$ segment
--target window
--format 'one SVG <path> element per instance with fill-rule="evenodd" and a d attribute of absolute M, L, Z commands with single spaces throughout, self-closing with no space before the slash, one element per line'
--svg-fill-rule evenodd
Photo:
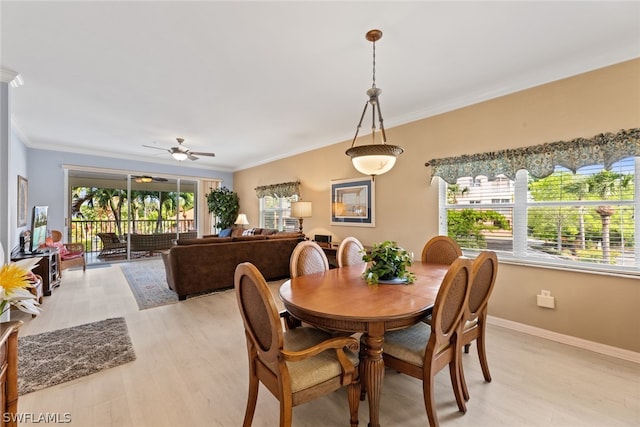
<path fill-rule="evenodd" d="M 635 241 L 640 229 L 636 224 L 635 213 L 638 197 L 635 181 L 637 158 L 629 157 L 616 161 L 608 171 L 601 166 L 584 166 L 574 173 L 558 165 L 552 174 L 543 178 L 534 178 L 525 170 L 518 171 L 514 181 L 500 174 L 491 181 L 484 176 L 459 178 L 455 184 L 447 184 L 442 180 L 440 189 L 447 195 L 440 209 L 442 228 L 440 232 L 455 238 L 464 250 L 494 250 L 505 258 L 512 258 L 521 262 L 561 264 L 586 269 L 625 271 L 640 271 Z"/>
<path fill-rule="evenodd" d="M 260 198 L 260 227 L 267 228 L 277 229 L 281 231 L 294 231 L 298 230 L 298 219 L 290 217 L 291 202 L 298 200 L 298 196 L 294 196 L 288 197 L 265 196 Z"/>

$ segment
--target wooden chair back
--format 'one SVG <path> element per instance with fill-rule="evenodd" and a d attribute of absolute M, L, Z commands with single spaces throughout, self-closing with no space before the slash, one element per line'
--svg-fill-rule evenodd
<path fill-rule="evenodd" d="M 357 351 L 358 341 L 352 337 L 333 338 L 328 334 L 313 328 L 300 327 L 290 331 L 283 331 L 280 317 L 271 292 L 262 274 L 253 264 L 246 262 L 236 266 L 234 281 L 236 297 L 244 325 L 249 359 L 249 393 L 243 426 L 248 427 L 252 424 L 260 382 L 280 401 L 280 427 L 290 427 L 292 422 L 292 407 L 306 402 L 347 386 L 351 426 L 356 427 L 358 423 L 358 412 L 360 389 L 357 366 L 357 353 L 353 353 L 351 358 L 347 357 L 345 347 Z"/>
<path fill-rule="evenodd" d="M 362 244 L 357 238 L 350 236 L 343 239 L 338 248 L 336 257 L 337 259 L 338 267 L 360 264 L 365 263 L 362 259 L 364 246 Z"/>
<path fill-rule="evenodd" d="M 245 263 L 237 266 L 235 276 L 235 286 L 236 294 L 247 337 L 260 360 L 275 374 L 278 370 L 278 355 L 283 346 L 283 334 L 279 313 L 267 284 L 262 275 L 254 265 Z"/>
<path fill-rule="evenodd" d="M 426 243 L 423 249 L 421 258 L 422 262 L 451 265 L 458 257 L 462 256 L 462 251 L 456 241 L 447 236 L 435 236 Z"/>
<path fill-rule="evenodd" d="M 476 339 L 478 354 L 484 378 L 487 382 L 491 382 L 491 378 L 486 355 L 486 323 L 488 302 L 495 284 L 498 267 L 498 261 L 495 252 L 489 251 L 482 251 L 473 262 L 472 273 L 473 278 L 468 302 L 464 313 L 461 344 L 465 349 L 468 354 L 470 343 Z M 464 373 L 462 371 L 462 384 L 465 399 L 469 399 L 468 389 L 464 380 Z"/>
<path fill-rule="evenodd" d="M 421 322 L 405 330 L 394 331 L 385 335 L 385 340 L 383 358 L 386 366 L 392 369 L 423 381 L 424 402 L 430 426 L 438 427 L 438 422 L 435 410 L 434 387 L 434 376 L 445 367 L 449 366 L 451 381 L 458 408 L 462 412 L 466 412 L 466 408 L 461 381 L 461 350 L 460 337 L 462 320 L 468 301 L 472 276 L 472 262 L 465 258 L 457 258 L 451 265 L 439 289 L 433 309 L 431 325 Z"/>
<path fill-rule="evenodd" d="M 293 278 L 304 275 L 316 273 L 328 270 L 329 268 L 329 263 L 326 255 L 322 248 L 316 243 L 312 241 L 302 241 L 296 245 L 290 258 L 290 276 Z"/>

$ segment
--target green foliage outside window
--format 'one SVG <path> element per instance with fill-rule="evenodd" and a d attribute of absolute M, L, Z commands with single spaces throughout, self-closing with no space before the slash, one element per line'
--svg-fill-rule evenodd
<path fill-rule="evenodd" d="M 495 211 L 491 210 L 462 209 L 460 210 L 449 210 L 448 215 L 448 235 L 458 242 L 462 247 L 484 249 L 486 248 L 486 239 L 483 232 L 498 230 L 509 230 L 510 228 L 508 221 L 505 216 Z"/>

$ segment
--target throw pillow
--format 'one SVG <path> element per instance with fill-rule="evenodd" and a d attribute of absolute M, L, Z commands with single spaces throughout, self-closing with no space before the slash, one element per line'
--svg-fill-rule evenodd
<path fill-rule="evenodd" d="M 251 236 L 255 234 L 255 229 L 251 228 L 250 229 L 244 230 L 242 234 L 244 236 Z"/>
<path fill-rule="evenodd" d="M 218 233 L 218 237 L 230 237 L 231 235 L 232 229 L 230 228 L 225 229 L 221 230 L 219 234 Z"/>

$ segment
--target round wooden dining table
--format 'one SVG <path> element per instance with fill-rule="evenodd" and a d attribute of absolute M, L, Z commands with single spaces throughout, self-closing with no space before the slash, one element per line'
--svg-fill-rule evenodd
<path fill-rule="evenodd" d="M 353 333 L 363 333 L 365 348 L 363 378 L 368 397 L 370 418 L 369 427 L 376 427 L 380 426 L 379 419 L 380 397 L 384 375 L 383 347 L 385 331 L 406 328 L 419 322 L 431 313 L 439 287 L 449 267 L 448 265 L 422 263 L 416 262 L 408 269 L 417 275 L 413 284 L 384 284 L 368 285 L 362 276 L 367 264 L 350 266 L 328 270 L 320 273 L 300 276 L 288 280 L 280 287 L 279 294 L 287 311 L 296 318 L 306 323 L 322 328 Z"/>

